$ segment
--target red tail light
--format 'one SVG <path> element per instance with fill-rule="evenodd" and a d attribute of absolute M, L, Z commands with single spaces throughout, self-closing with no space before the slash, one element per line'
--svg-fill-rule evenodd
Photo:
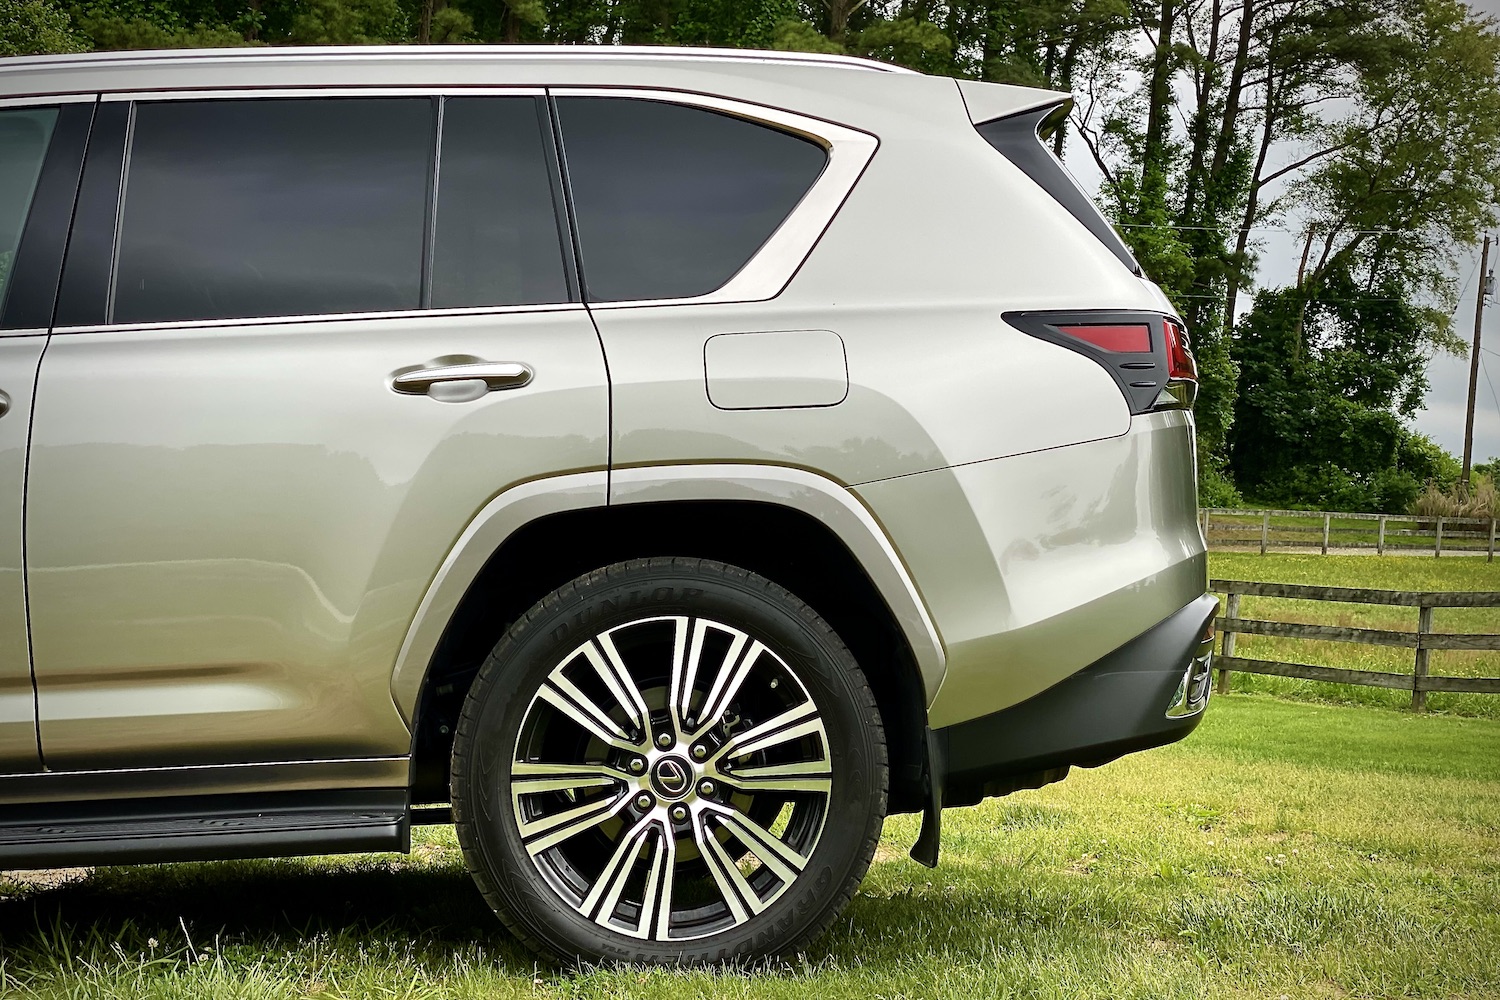
<path fill-rule="evenodd" d="M 1190 349 L 1190 341 L 1185 327 L 1171 318 L 1165 318 L 1164 325 L 1168 362 L 1168 378 L 1174 380 L 1197 381 L 1196 363 Z"/>
<path fill-rule="evenodd" d="M 1061 332 L 1107 351 L 1119 353 L 1149 353 L 1151 349 L 1150 325 L 1144 324 L 1078 324 L 1058 325 L 1054 327 Z"/>

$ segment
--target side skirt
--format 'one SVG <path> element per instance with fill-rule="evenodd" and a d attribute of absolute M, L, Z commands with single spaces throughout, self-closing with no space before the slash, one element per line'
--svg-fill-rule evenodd
<path fill-rule="evenodd" d="M 108 865 L 410 850 L 409 794 L 405 788 L 152 798 L 129 801 L 96 801 L 0 806 L 0 869 Z"/>

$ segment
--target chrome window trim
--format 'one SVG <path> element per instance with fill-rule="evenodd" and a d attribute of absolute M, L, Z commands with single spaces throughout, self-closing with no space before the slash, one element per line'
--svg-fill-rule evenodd
<path fill-rule="evenodd" d="M 0 109 L 7 108 L 35 106 L 49 106 L 63 104 L 86 103 L 93 103 L 100 99 L 100 95 L 96 92 L 55 95 L 45 95 L 10 97 L 0 98 Z"/>
<path fill-rule="evenodd" d="M 785 288 L 828 227 L 878 149 L 879 139 L 869 133 L 785 110 L 717 96 L 658 88 L 548 87 L 550 97 L 595 97 L 646 100 L 708 109 L 796 134 L 823 146 L 829 158 L 821 174 L 790 213 L 740 270 L 718 289 L 699 296 L 646 300 L 627 300 L 588 303 L 591 309 L 637 308 L 655 306 L 752 302 L 772 299 Z M 567 138 L 565 126 L 562 137 L 565 151 Z"/>
<path fill-rule="evenodd" d="M 45 328 L 24 328 L 20 329 L 0 329 L 0 338 L 12 338 L 38 336 L 46 336 L 49 331 Z"/>
<path fill-rule="evenodd" d="M 254 86 L 244 88 L 188 89 L 152 90 L 104 93 L 99 98 L 102 102 L 193 100 L 308 98 L 391 97 L 427 98 L 457 96 L 503 96 L 532 97 L 545 96 L 545 88 L 530 86 L 473 86 L 394 87 L 346 85 L 322 86 L 314 84 L 303 87 L 270 88 Z"/>
<path fill-rule="evenodd" d="M 581 302 L 441 309 L 414 308 L 409 310 L 331 314 L 311 314 L 221 319 L 181 320 L 145 323 L 101 324 L 54 328 L 53 333 L 59 335 L 97 333 L 168 331 L 172 330 L 239 327 L 403 319 L 424 320 L 455 317 L 581 311 L 586 308 Z"/>

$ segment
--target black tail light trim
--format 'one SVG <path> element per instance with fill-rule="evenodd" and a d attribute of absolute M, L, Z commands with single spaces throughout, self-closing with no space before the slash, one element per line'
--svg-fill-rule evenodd
<path fill-rule="evenodd" d="M 1170 318 L 1160 313 L 1140 311 L 1083 310 L 1079 311 L 1007 312 L 1001 315 L 1005 322 L 1025 333 L 1089 357 L 1111 374 L 1122 392 L 1133 415 L 1164 409 L 1190 408 L 1196 394 L 1195 382 L 1171 378 L 1165 322 Z M 1064 332 L 1059 328 L 1079 326 L 1128 326 L 1143 325 L 1150 328 L 1150 351 L 1111 351 Z M 1171 321 L 1186 330 L 1180 320 Z"/>
<path fill-rule="evenodd" d="M 1090 197 L 1044 143 L 1067 116 L 1073 105 L 1072 99 L 1065 99 L 1056 104 L 977 124 L 976 129 L 983 138 L 1044 190 L 1086 228 L 1135 274 L 1144 275 L 1143 270 L 1119 234 L 1103 215 Z"/>

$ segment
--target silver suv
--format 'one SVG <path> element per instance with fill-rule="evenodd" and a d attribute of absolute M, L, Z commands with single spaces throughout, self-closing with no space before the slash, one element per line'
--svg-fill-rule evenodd
<path fill-rule="evenodd" d="M 799 948 L 828 926 L 859 885 L 887 813 L 922 812 L 916 860 L 937 863 L 941 809 L 1038 785 L 1189 733 L 1207 702 L 1212 610 L 1194 501 L 1193 359 L 1183 327 L 1116 235 L 1039 141 L 1067 111 L 1067 95 L 920 75 L 848 58 L 707 50 L 395 49 L 134 53 L 12 59 L 0 66 L 0 391 L 0 868 L 407 850 L 412 825 L 452 822 L 480 890 L 519 938 L 552 957 L 679 963 L 746 958 Z"/>

